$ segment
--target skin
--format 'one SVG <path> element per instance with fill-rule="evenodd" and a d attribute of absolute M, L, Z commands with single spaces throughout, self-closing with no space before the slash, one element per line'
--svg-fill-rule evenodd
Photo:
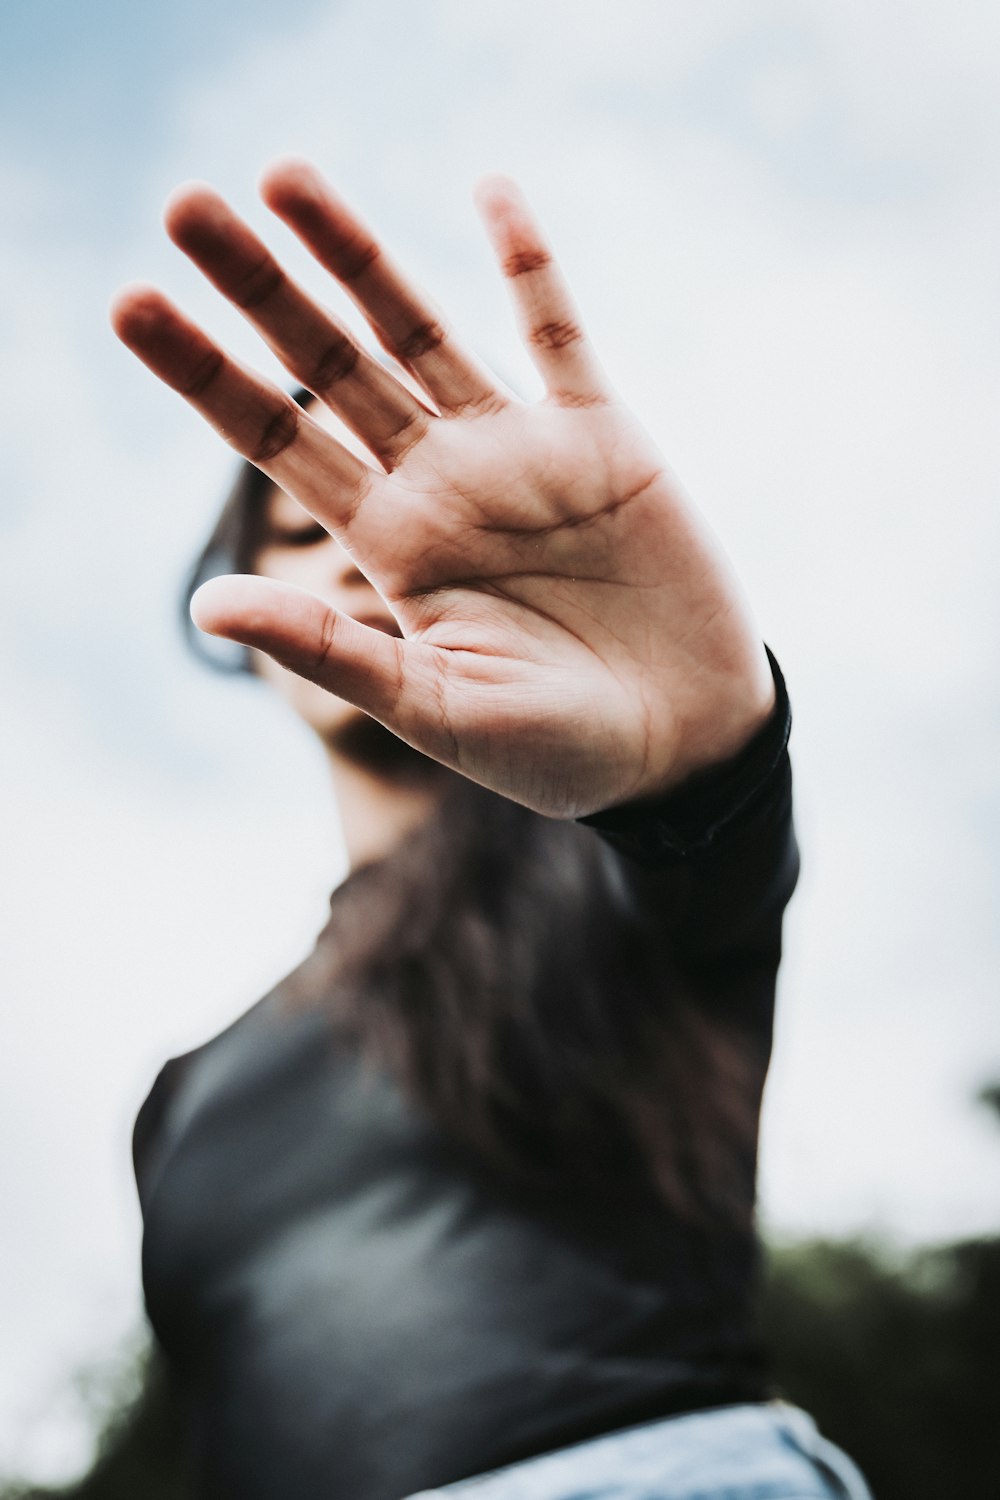
<path fill-rule="evenodd" d="M 216 579 L 199 590 L 192 611 L 200 628 L 246 643 L 371 716 L 419 752 L 546 815 L 569 818 L 622 802 L 657 797 L 736 753 L 770 716 L 775 696 L 763 646 L 729 565 L 648 436 L 609 386 L 540 229 L 515 184 L 495 176 L 480 183 L 476 200 L 546 394 L 537 404 L 519 401 L 468 353 L 361 221 L 308 163 L 290 159 L 272 166 L 261 181 L 263 201 L 294 231 L 361 309 L 377 337 L 411 376 L 420 395 L 361 349 L 347 329 L 292 282 L 259 238 L 211 189 L 194 183 L 176 191 L 166 210 L 167 232 L 218 289 L 241 310 L 294 376 L 347 425 L 372 459 L 367 463 L 266 380 L 234 361 L 152 287 L 127 287 L 111 310 L 117 334 L 151 369 L 333 534 L 384 602 L 402 632 L 398 638 L 283 578 Z"/>
<path fill-rule="evenodd" d="M 255 670 L 321 740 L 331 774 L 350 869 L 384 858 L 410 831 L 424 821 L 439 800 L 448 772 L 414 751 L 362 711 L 263 654 L 256 653 Z M 339 543 L 296 502 L 274 485 L 264 502 L 264 541 L 253 561 L 255 573 L 305 589 L 347 616 L 399 636 L 399 628 L 385 604 Z M 328 412 L 320 414 L 320 422 L 352 443 L 339 422 Z"/>
<path fill-rule="evenodd" d="M 263 541 L 253 560 L 254 573 L 320 597 L 340 614 L 398 637 L 401 632 L 391 612 L 341 544 L 297 502 L 276 486 L 269 487 L 264 503 Z M 255 659 L 255 671 L 276 689 L 302 720 L 317 733 L 324 744 L 334 750 L 342 739 L 349 739 L 352 728 L 363 715 L 358 708 L 315 683 L 292 672 L 262 653 Z M 329 430 L 344 429 L 328 412 L 320 412 L 318 421 Z"/>

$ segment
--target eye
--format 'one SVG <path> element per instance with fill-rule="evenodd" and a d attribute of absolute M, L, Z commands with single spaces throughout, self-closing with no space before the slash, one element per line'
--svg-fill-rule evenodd
<path fill-rule="evenodd" d="M 285 529 L 272 529 L 272 545 L 295 547 L 310 547 L 329 539 L 329 534 L 323 526 L 315 521 L 305 526 Z"/>

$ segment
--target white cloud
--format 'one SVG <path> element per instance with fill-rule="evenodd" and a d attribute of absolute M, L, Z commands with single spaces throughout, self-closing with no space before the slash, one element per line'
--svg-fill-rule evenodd
<path fill-rule="evenodd" d="M 845 123 L 857 148 L 869 155 L 915 160 L 937 175 L 939 190 L 947 193 L 949 183 L 964 185 L 987 174 L 995 179 L 999 165 L 995 149 L 1000 128 L 1000 100 L 996 84 L 997 45 L 1000 41 L 1000 16 L 989 0 L 962 0 L 945 15 L 934 0 L 880 0 L 875 4 L 854 0 L 832 6 L 813 0 L 808 8 L 811 21 L 845 94 Z"/>

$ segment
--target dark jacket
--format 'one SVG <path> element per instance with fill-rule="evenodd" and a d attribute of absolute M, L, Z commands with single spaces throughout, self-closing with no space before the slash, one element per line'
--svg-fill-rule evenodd
<path fill-rule="evenodd" d="M 620 1171 L 580 1140 L 578 1169 L 544 1182 L 507 1176 L 411 1104 L 396 1080 L 337 1037 L 321 1007 L 288 1006 L 330 969 L 323 940 L 295 975 L 213 1041 L 164 1067 L 136 1123 L 135 1162 L 145 1223 L 144 1275 L 149 1315 L 185 1398 L 200 1494 L 215 1500 L 392 1500 L 618 1427 L 674 1412 L 767 1396 L 766 1372 L 752 1323 L 757 1244 L 751 1222 L 681 1214 L 623 1161 Z M 671 969 L 701 1012 L 740 1041 L 755 1121 L 768 1061 L 782 912 L 794 884 L 798 862 L 791 828 L 787 701 L 782 690 L 775 717 L 737 761 L 656 807 L 624 808 L 589 819 L 580 839 L 601 838 L 630 919 L 661 933 Z M 756 1128 L 738 1164 L 747 1203 L 753 1203 Z M 332 900 L 350 900 L 350 880 Z"/>

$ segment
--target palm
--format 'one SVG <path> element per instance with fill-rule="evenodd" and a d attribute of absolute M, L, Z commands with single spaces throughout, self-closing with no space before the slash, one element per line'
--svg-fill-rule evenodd
<path fill-rule="evenodd" d="M 260 241 L 213 195 L 195 188 L 174 201 L 170 231 L 218 286 L 242 308 L 295 374 L 354 428 L 383 468 L 365 465 L 277 392 L 227 358 L 154 292 L 125 293 L 115 314 L 120 335 L 169 383 L 182 391 L 240 449 L 339 535 L 392 608 L 404 633 L 400 642 L 335 613 L 317 599 L 262 579 L 218 580 L 200 601 L 199 624 L 261 648 L 371 713 L 420 750 L 541 811 L 566 816 L 660 791 L 738 748 L 768 712 L 771 688 L 765 661 L 729 572 L 674 485 L 656 449 L 606 385 L 536 227 L 508 184 L 492 185 L 483 210 L 549 394 L 536 406 L 518 402 L 459 348 L 349 212 L 306 168 L 291 165 L 273 173 L 264 188 L 270 202 L 354 295 L 385 344 L 408 365 L 430 400 L 421 402 L 285 278 Z"/>

